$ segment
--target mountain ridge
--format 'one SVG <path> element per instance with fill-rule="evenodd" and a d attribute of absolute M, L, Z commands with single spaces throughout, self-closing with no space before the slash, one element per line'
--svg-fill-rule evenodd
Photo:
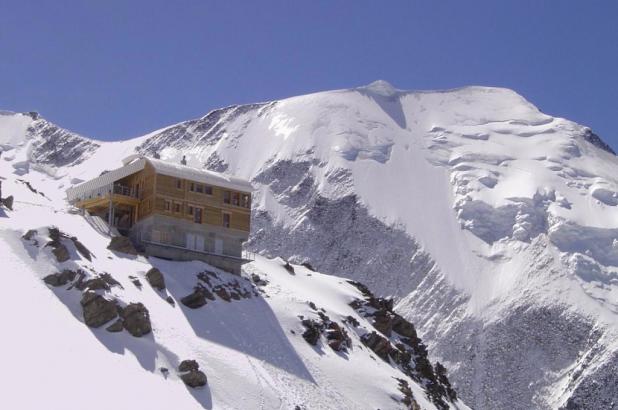
<path fill-rule="evenodd" d="M 298 263 L 308 262 L 326 272 L 365 282 L 381 295 L 397 297 L 396 311 L 415 323 L 435 358 L 445 361 L 466 402 L 476 408 L 544 408 L 610 405 L 614 391 L 595 388 L 594 378 L 610 378 L 615 361 L 617 251 L 615 247 L 618 193 L 615 156 L 593 137 L 590 129 L 561 118 L 547 116 L 512 90 L 472 87 L 440 92 L 400 92 L 380 82 L 367 94 L 367 87 L 311 94 L 267 103 L 226 107 L 125 142 L 105 143 L 85 155 L 92 164 L 109 164 L 109 159 L 138 151 L 178 162 L 184 154 L 191 165 L 246 177 L 256 185 L 251 249 L 270 256 L 282 256 Z M 91 178 L 96 171 L 79 163 L 54 174 L 65 188 L 71 179 Z M 555 329 L 555 335 L 534 334 L 534 327 Z M 544 344 L 542 360 L 528 355 Z M 514 339 L 520 342 L 509 351 L 500 350 Z M 530 389 L 531 378 L 540 379 Z"/>

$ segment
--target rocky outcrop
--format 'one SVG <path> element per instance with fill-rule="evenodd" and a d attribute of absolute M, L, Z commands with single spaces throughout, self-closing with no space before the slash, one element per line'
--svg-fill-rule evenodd
<path fill-rule="evenodd" d="M 88 291 L 84 293 L 80 302 L 83 310 L 83 317 L 87 326 L 97 328 L 110 321 L 118 316 L 117 310 L 115 302 L 105 299 L 104 297 L 93 292 Z"/>
<path fill-rule="evenodd" d="M 160 291 L 162 291 L 166 288 L 165 281 L 164 277 L 160 270 L 156 268 L 151 268 L 146 274 L 146 278 L 152 287 Z"/>
<path fill-rule="evenodd" d="M 110 243 L 107 248 L 108 249 L 117 252 L 119 252 L 131 255 L 137 255 L 137 251 L 133 245 L 128 237 L 122 236 L 116 236 L 111 239 Z"/>
<path fill-rule="evenodd" d="M 120 309 L 120 315 L 123 320 L 123 326 L 130 334 L 136 337 L 140 337 L 150 333 L 152 330 L 151 323 L 148 310 L 146 308 L 142 303 L 132 303 Z"/>
<path fill-rule="evenodd" d="M 318 313 L 319 320 L 301 318 L 301 323 L 305 329 L 302 336 L 308 343 L 314 346 L 318 344 L 321 336 L 324 335 L 329 347 L 338 352 L 346 352 L 349 347 L 351 347 L 351 340 L 345 329 L 335 321 L 331 321 L 329 317 L 323 313 L 322 309 L 318 310 L 313 302 L 309 302 L 310 307 Z"/>
<path fill-rule="evenodd" d="M 362 293 L 363 299 L 354 300 L 349 305 L 360 314 L 369 319 L 376 330 L 361 336 L 361 341 L 370 349 L 383 360 L 389 363 L 393 363 L 412 379 L 425 387 L 429 399 L 440 409 L 449 409 L 448 402 L 453 402 L 457 400 L 457 395 L 448 378 L 446 369 L 438 362 L 434 368 L 428 358 L 427 348 L 418 337 L 414 325 L 393 311 L 393 300 L 375 297 L 371 291 L 363 284 L 353 281 L 348 281 Z"/>
<path fill-rule="evenodd" d="M 199 364 L 194 360 L 185 360 L 180 363 L 178 369 L 179 373 L 182 380 L 187 386 L 194 388 L 203 386 L 207 384 L 207 377 L 203 372 L 199 370 Z"/>

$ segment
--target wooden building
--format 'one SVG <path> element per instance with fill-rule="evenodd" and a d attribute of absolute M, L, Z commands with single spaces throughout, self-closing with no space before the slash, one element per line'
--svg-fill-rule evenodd
<path fill-rule="evenodd" d="M 201 260 L 234 273 L 239 273 L 241 264 L 247 261 L 242 252 L 242 245 L 248 238 L 250 230 L 252 187 L 249 182 L 235 177 L 151 158 L 134 155 L 123 160 L 123 167 L 105 173 L 98 177 L 75 186 L 67 190 L 67 197 L 70 203 L 82 209 L 89 214 L 105 220 L 110 228 L 123 235 L 129 236 L 136 247 L 149 255 L 176 260 Z"/>

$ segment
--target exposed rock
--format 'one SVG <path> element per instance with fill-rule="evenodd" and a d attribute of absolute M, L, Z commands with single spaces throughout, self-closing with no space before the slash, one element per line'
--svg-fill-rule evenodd
<path fill-rule="evenodd" d="M 308 262 L 304 262 L 300 265 L 314 272 L 316 272 L 316 269 Z"/>
<path fill-rule="evenodd" d="M 35 229 L 29 229 L 22 237 L 22 239 L 29 241 L 34 239 L 34 237 L 38 235 L 38 231 Z"/>
<path fill-rule="evenodd" d="M 164 290 L 166 287 L 164 277 L 160 270 L 156 268 L 151 268 L 146 274 L 146 278 L 152 287 L 160 291 Z"/>
<path fill-rule="evenodd" d="M 53 248 L 52 251 L 53 255 L 56 257 L 57 261 L 61 263 L 66 261 L 70 259 L 70 253 L 66 247 L 61 241 L 62 238 L 67 238 L 66 234 L 62 233 L 58 228 L 54 227 L 49 227 L 48 231 L 51 241 L 45 245 Z"/>
<path fill-rule="evenodd" d="M 267 281 L 263 279 L 258 275 L 254 273 L 251 274 L 251 279 L 253 283 L 254 283 L 258 286 L 264 286 L 268 284 L 268 281 Z"/>
<path fill-rule="evenodd" d="M 345 319 L 344 321 L 354 327 L 359 327 L 360 325 L 359 321 L 357 319 L 350 315 L 348 315 Z"/>
<path fill-rule="evenodd" d="M 89 261 L 92 261 L 92 255 L 90 251 L 76 238 L 78 237 L 72 237 L 70 238 L 79 254 Z"/>
<path fill-rule="evenodd" d="M 199 369 L 199 365 L 197 361 L 195 360 L 183 360 L 179 365 L 178 370 L 181 372 L 186 372 Z"/>
<path fill-rule="evenodd" d="M 80 303 L 83 309 L 83 317 L 86 324 L 91 327 L 99 327 L 118 316 L 115 302 L 104 299 L 104 297 L 93 292 L 85 292 L 82 297 Z"/>
<path fill-rule="evenodd" d="M 346 351 L 351 345 L 351 340 L 346 331 L 335 322 L 330 322 L 327 329 L 326 336 L 328 341 L 328 345 L 335 351 Z"/>
<path fill-rule="evenodd" d="M 120 332 L 124 329 L 123 322 L 121 319 L 116 320 L 114 323 L 106 328 L 107 331 L 112 332 Z"/>
<path fill-rule="evenodd" d="M 138 280 L 140 279 L 132 279 L 132 283 L 139 289 L 141 290 L 142 289 L 142 285 L 140 281 Z"/>
<path fill-rule="evenodd" d="M 148 311 L 142 303 L 131 303 L 122 309 L 121 316 L 123 319 L 124 328 L 132 335 L 136 337 L 140 337 L 151 332 L 152 329 Z"/>
<path fill-rule="evenodd" d="M 78 280 L 75 285 L 76 288 L 80 290 L 110 290 L 112 286 L 117 286 L 122 287 L 120 283 L 113 278 L 109 273 L 103 273 L 93 278 L 84 281 L 86 275 L 82 272 Z"/>
<path fill-rule="evenodd" d="M 203 372 L 199 370 L 199 364 L 194 360 L 183 360 L 180 364 L 178 369 L 181 374 L 180 375 L 181 378 L 186 385 L 193 388 L 198 387 L 204 386 L 207 382 L 207 377 Z"/>
<path fill-rule="evenodd" d="M 1 201 L 4 206 L 10 210 L 13 210 L 13 205 L 14 199 L 12 195 L 5 198 L 4 197 Z"/>
<path fill-rule="evenodd" d="M 290 263 L 286 261 L 285 265 L 283 267 L 291 274 L 295 274 L 294 268 Z"/>
<path fill-rule="evenodd" d="M 207 303 L 206 298 L 206 290 L 204 287 L 196 286 L 191 294 L 186 296 L 181 299 L 181 303 L 188 307 L 192 309 L 196 309 L 202 307 Z"/>
<path fill-rule="evenodd" d="M 52 253 L 55 257 L 57 261 L 61 263 L 66 261 L 70 259 L 70 254 L 67 248 L 64 244 L 60 243 L 59 243 L 52 249 Z"/>
<path fill-rule="evenodd" d="M 390 336 L 391 334 L 393 323 L 393 315 L 389 312 L 383 309 L 377 310 L 374 314 L 374 319 L 372 325 L 379 331 L 386 336 Z"/>
<path fill-rule="evenodd" d="M 392 323 L 392 330 L 402 336 L 412 339 L 417 339 L 417 335 L 413 324 L 409 322 L 399 315 L 394 313 Z"/>
<path fill-rule="evenodd" d="M 173 298 L 171 296 L 167 296 L 166 300 L 170 305 L 175 306 L 175 302 Z"/>
<path fill-rule="evenodd" d="M 421 408 L 417 401 L 415 400 L 414 395 L 410 387 L 408 382 L 406 380 L 397 378 L 399 385 L 399 389 L 403 395 L 401 402 L 406 405 L 407 409 L 412 410 L 421 410 Z"/>
<path fill-rule="evenodd" d="M 230 295 L 225 288 L 221 286 L 218 286 L 214 288 L 213 287 L 213 291 L 222 299 L 230 303 L 231 297 Z"/>
<path fill-rule="evenodd" d="M 122 236 L 116 236 L 111 239 L 110 243 L 107 248 L 108 249 L 114 251 L 128 254 L 133 255 L 137 255 L 137 251 L 131 242 L 128 237 Z"/>
<path fill-rule="evenodd" d="M 43 279 L 46 284 L 56 287 L 65 285 L 70 282 L 74 280 L 77 274 L 77 272 L 70 270 L 66 269 L 61 272 L 48 275 Z"/>
<path fill-rule="evenodd" d="M 203 386 L 207 384 L 207 377 L 203 372 L 199 370 L 194 370 L 196 371 L 191 371 L 187 373 L 181 374 L 180 376 L 183 382 L 188 386 L 194 388 Z"/>
<path fill-rule="evenodd" d="M 366 334 L 361 337 L 361 341 L 369 348 L 376 353 L 379 357 L 388 362 L 388 356 L 390 351 L 392 347 L 388 339 L 380 335 L 377 332 L 373 331 Z"/>
<path fill-rule="evenodd" d="M 302 324 L 306 329 L 302 336 L 308 343 L 315 346 L 320 338 L 321 330 L 318 322 L 310 319 L 302 320 Z"/>

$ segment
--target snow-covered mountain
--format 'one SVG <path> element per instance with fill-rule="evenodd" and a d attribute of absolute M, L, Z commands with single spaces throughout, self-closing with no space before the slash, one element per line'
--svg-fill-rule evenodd
<path fill-rule="evenodd" d="M 102 169 L 118 167 L 120 158 L 136 151 L 176 161 L 186 154 L 189 164 L 250 178 L 256 188 L 251 249 L 267 257 L 281 256 L 296 263 L 308 262 L 322 272 L 361 281 L 379 295 L 396 298 L 395 310 L 415 324 L 433 359 L 444 363 L 459 395 L 471 407 L 481 409 L 579 408 L 618 409 L 618 176 L 618 159 L 604 142 L 584 126 L 544 114 L 512 90 L 472 86 L 448 91 L 412 92 L 398 90 L 380 80 L 366 87 L 319 93 L 267 103 L 228 107 L 132 140 L 112 143 L 93 141 L 59 129 L 35 115 L 0 115 L 0 141 L 3 145 L 2 172 L 48 189 L 47 195 L 55 207 L 63 207 L 63 190 L 73 183 L 98 175 Z"/>

